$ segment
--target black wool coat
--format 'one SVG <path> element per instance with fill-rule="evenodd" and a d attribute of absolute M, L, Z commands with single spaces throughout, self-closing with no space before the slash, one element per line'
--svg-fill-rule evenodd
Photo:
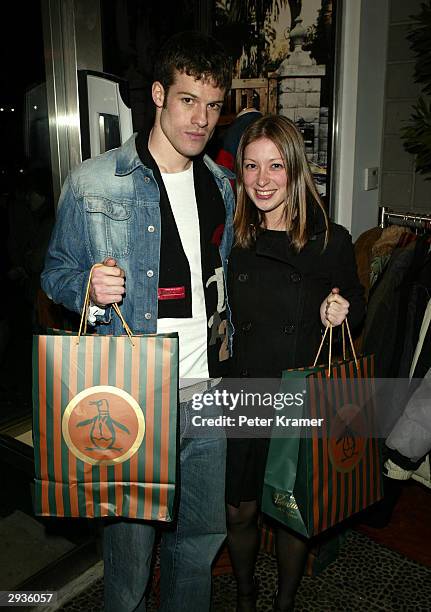
<path fill-rule="evenodd" d="M 246 249 L 235 246 L 231 253 L 228 269 L 228 292 L 234 330 L 230 377 L 280 377 L 282 369 L 309 366 L 313 363 L 321 338 L 323 328 L 320 318 L 320 305 L 333 287 L 339 287 L 341 295 L 351 303 L 348 318 L 351 331 L 361 323 L 365 312 L 364 290 L 358 279 L 351 237 L 347 230 L 338 224 L 330 223 L 328 244 L 324 250 L 325 226 L 323 215 L 318 212 L 309 230 L 309 240 L 303 249 L 298 253 L 293 249 L 285 232 L 266 230 L 259 235 L 253 247 Z M 320 364 L 324 362 L 325 356 L 319 359 Z"/>

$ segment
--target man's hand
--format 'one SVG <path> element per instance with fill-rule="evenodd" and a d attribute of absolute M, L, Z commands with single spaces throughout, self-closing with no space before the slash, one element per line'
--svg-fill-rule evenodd
<path fill-rule="evenodd" d="M 125 272 L 117 266 L 115 258 L 106 258 L 102 265 L 94 268 L 90 284 L 90 298 L 93 303 L 101 307 L 105 307 L 110 304 L 121 301 L 125 292 Z"/>
<path fill-rule="evenodd" d="M 349 302 L 339 294 L 339 288 L 333 288 L 331 292 L 321 304 L 320 309 L 321 322 L 326 327 L 330 323 L 334 326 L 340 325 L 345 319 L 349 311 Z"/>

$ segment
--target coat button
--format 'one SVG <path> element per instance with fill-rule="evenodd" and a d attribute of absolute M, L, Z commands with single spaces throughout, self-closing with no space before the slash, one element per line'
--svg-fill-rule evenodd
<path fill-rule="evenodd" d="M 144 182 L 148 184 L 149 183 L 151 179 L 147 176 L 144 178 Z"/>
<path fill-rule="evenodd" d="M 248 369 L 243 369 L 240 374 L 241 377 L 248 377 L 249 375 Z"/>
<path fill-rule="evenodd" d="M 147 231 L 151 233 L 153 233 L 155 231 L 155 227 L 153 225 L 149 225 L 147 228 Z"/>
<path fill-rule="evenodd" d="M 283 327 L 283 332 L 287 334 L 291 334 L 294 333 L 295 329 L 295 325 L 292 323 L 291 323 L 284 326 Z"/>
<path fill-rule="evenodd" d="M 241 282 L 246 282 L 248 279 L 248 274 L 246 273 L 240 273 L 238 276 L 238 280 Z"/>
<path fill-rule="evenodd" d="M 301 281 L 301 276 L 299 273 L 295 272 L 293 272 L 292 274 L 291 272 L 290 278 L 293 283 L 297 283 Z"/>
<path fill-rule="evenodd" d="M 247 332 L 251 330 L 252 326 L 252 323 L 250 322 L 244 322 L 241 328 L 243 332 Z"/>
<path fill-rule="evenodd" d="M 154 274 L 153 270 L 148 270 L 146 274 L 148 278 L 149 277 L 150 278 L 154 276 Z"/>
<path fill-rule="evenodd" d="M 152 317 L 151 313 L 147 312 L 144 316 L 146 320 L 150 320 Z"/>

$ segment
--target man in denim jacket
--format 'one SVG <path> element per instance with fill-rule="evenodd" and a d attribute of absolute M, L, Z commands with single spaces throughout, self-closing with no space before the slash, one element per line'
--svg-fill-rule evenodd
<path fill-rule="evenodd" d="M 42 286 L 50 298 L 76 312 L 81 311 L 90 269 L 96 263 L 104 263 L 94 270 L 90 288 L 92 307 L 90 317 L 100 334 L 123 334 L 122 326 L 112 309 L 112 303 L 119 303 L 124 318 L 134 333 L 178 332 L 180 339 L 180 500 L 177 520 L 174 528 L 163 531 L 161 547 L 161 611 L 205 612 L 210 606 L 211 564 L 225 536 L 224 482 L 225 462 L 225 438 L 221 435 L 210 438 L 186 437 L 190 425 L 191 395 L 203 383 L 191 385 L 197 379 L 204 380 L 208 390 L 223 373 L 223 363 L 227 356 L 227 335 L 229 312 L 225 294 L 225 269 L 233 238 L 232 221 L 234 198 L 229 179 L 232 175 L 201 154 L 216 127 L 225 94 L 231 83 L 231 67 L 223 49 L 214 39 L 198 33 L 188 32 L 174 36 L 164 46 L 158 58 L 152 92 L 156 113 L 154 124 L 149 134 L 136 134 L 121 147 L 85 162 L 70 174 L 63 188 L 56 222 L 42 276 Z M 154 527 L 144 522 L 118 520 L 104 526 L 105 610 L 115 612 L 145 610 L 144 593 L 148 583 L 155 533 Z M 215 406 L 209 416 L 218 416 Z"/>

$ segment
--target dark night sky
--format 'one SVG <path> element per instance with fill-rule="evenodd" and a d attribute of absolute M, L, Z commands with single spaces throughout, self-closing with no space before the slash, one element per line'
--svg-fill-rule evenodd
<path fill-rule="evenodd" d="M 24 154 L 23 135 L 23 111 L 25 90 L 45 80 L 43 41 L 40 0 L 30 0 L 26 2 L 18 1 L 6 3 L 2 6 L 2 12 L 0 38 L 0 106 L 6 110 L 0 113 L 0 129 L 4 145 L 0 150 L 0 163 L 10 165 L 20 162 Z M 8 110 L 11 106 L 15 108 L 14 114 Z"/>
<path fill-rule="evenodd" d="M 5 3 L 2 9 L 0 48 L 1 67 L 0 74 L 0 92 L 2 104 L 17 103 L 21 100 L 26 88 L 44 80 L 44 63 L 43 40 L 40 4 L 39 0 L 31 0 L 27 2 L 13 2 L 9 5 Z"/>

